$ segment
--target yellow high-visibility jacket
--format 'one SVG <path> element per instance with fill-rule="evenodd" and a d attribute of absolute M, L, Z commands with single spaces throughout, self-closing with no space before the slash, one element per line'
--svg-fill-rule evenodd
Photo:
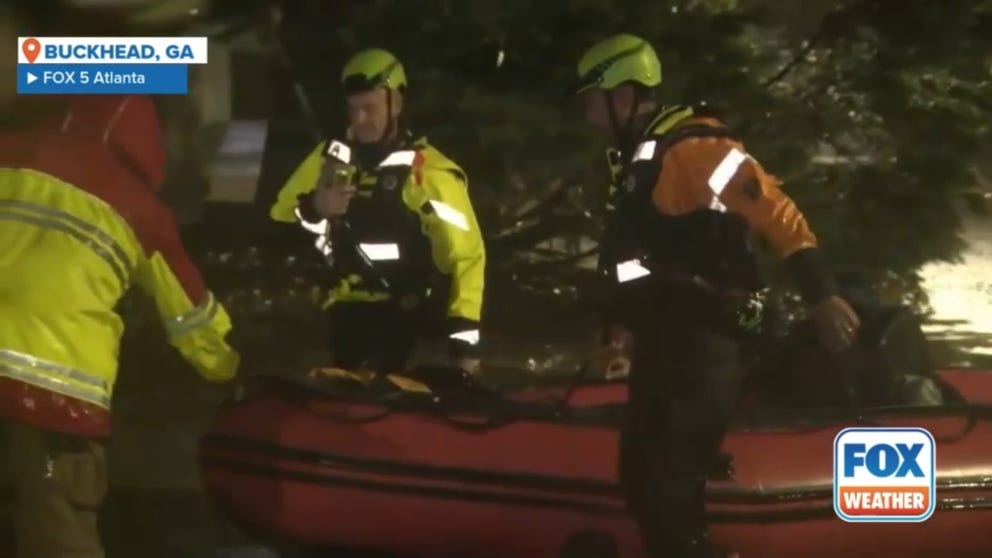
<path fill-rule="evenodd" d="M 110 430 L 109 414 L 118 365 L 119 344 L 124 325 L 114 309 L 130 286 L 136 285 L 153 297 L 171 342 L 208 380 L 222 381 L 234 376 L 239 358 L 224 339 L 231 327 L 229 317 L 206 288 L 199 274 L 183 250 L 171 213 L 153 193 L 162 179 L 164 160 L 154 108 L 149 97 L 80 97 L 69 101 L 57 118 L 0 137 L 0 282 L 0 418 L 27 422 L 45 428 L 86 436 L 106 436 Z"/>
<path fill-rule="evenodd" d="M 328 150 L 337 154 L 336 162 L 354 165 L 357 194 L 344 218 L 350 225 L 354 242 L 392 281 L 389 289 L 357 274 L 348 273 L 330 293 L 329 303 L 358 303 L 384 300 L 407 294 L 397 284 L 420 285 L 425 274 L 437 272 L 450 278 L 447 314 L 451 336 L 473 346 L 479 342 L 479 325 L 484 295 L 485 246 L 469 195 L 467 176 L 461 168 L 424 139 L 403 143 L 372 168 L 363 168 L 350 157 L 351 148 L 340 141 L 323 142 L 310 152 L 286 182 L 270 212 L 271 219 L 282 222 L 301 224 L 322 238 L 333 237 L 328 223 L 315 214 L 310 199 L 321 178 Z"/>

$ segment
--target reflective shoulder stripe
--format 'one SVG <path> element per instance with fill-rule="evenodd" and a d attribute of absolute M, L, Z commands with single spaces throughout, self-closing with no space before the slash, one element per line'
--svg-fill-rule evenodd
<path fill-rule="evenodd" d="M 661 161 L 669 150 L 681 142 L 689 139 L 708 138 L 725 138 L 733 140 L 738 139 L 725 127 L 706 124 L 685 124 L 660 134 L 651 133 L 638 145 L 631 158 L 631 162 L 647 160 Z"/>
<path fill-rule="evenodd" d="M 219 307 L 212 293 L 208 293 L 207 299 L 199 306 L 181 315 L 166 319 L 165 324 L 166 331 L 168 336 L 172 340 L 182 337 L 210 323 L 219 310 Z"/>
<path fill-rule="evenodd" d="M 108 382 L 101 377 L 27 354 L 3 348 L 0 352 L 0 376 L 17 380 L 109 409 L 111 396 Z"/>
<path fill-rule="evenodd" d="M 748 159 L 748 155 L 736 147 L 733 146 L 713 171 L 708 180 L 708 184 L 713 196 L 709 208 L 718 211 L 725 212 L 728 208 L 720 201 L 719 197 L 731 179 L 735 176 L 743 162 Z"/>
<path fill-rule="evenodd" d="M 645 160 L 662 161 L 668 151 L 681 142 L 689 139 L 710 138 L 723 138 L 737 141 L 736 137 L 725 127 L 706 124 L 690 124 L 675 128 L 662 136 L 650 137 L 641 143 L 635 151 L 632 163 Z M 748 156 L 737 148 L 733 148 L 712 173 L 708 180 L 708 185 L 712 192 L 712 198 L 708 208 L 717 211 L 725 212 L 727 209 L 719 199 L 719 195 L 732 178 L 741 164 Z"/>
<path fill-rule="evenodd" d="M 693 111 L 691 107 L 676 105 L 664 109 L 655 116 L 647 127 L 647 139 L 637 146 L 632 157 L 631 162 L 654 159 L 659 142 L 655 139 L 669 133 L 679 122 L 693 115 Z"/>
<path fill-rule="evenodd" d="M 417 151 L 415 150 L 401 150 L 389 154 L 378 166 L 379 167 L 412 166 L 416 157 Z"/>
<path fill-rule="evenodd" d="M 108 233 L 78 217 L 62 210 L 31 202 L 21 200 L 3 199 L 0 203 L 0 220 L 15 221 L 63 233 L 73 237 L 106 262 L 120 282 L 123 290 L 128 288 L 131 273 L 135 266 L 124 247 Z"/>
<path fill-rule="evenodd" d="M 746 154 L 734 146 L 721 161 L 714 170 L 708 180 L 708 184 L 714 194 L 720 195 L 726 186 L 736 173 L 740 166 L 747 158 Z"/>

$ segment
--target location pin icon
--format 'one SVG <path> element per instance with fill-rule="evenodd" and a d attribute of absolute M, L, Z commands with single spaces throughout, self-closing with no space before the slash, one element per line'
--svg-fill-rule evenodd
<path fill-rule="evenodd" d="M 35 38 L 28 38 L 22 44 L 22 51 L 29 63 L 34 63 L 40 53 L 40 42 Z"/>

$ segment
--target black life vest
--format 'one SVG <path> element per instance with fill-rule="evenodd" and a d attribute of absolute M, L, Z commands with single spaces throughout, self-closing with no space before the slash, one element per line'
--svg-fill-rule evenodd
<path fill-rule="evenodd" d="M 421 162 L 421 144 L 411 142 L 399 146 L 371 168 L 357 168 L 354 176 L 357 192 L 350 204 L 347 215 L 332 224 L 330 238 L 334 253 L 332 283 L 348 277 L 356 290 L 388 293 L 395 296 L 424 295 L 438 276 L 432 258 L 430 239 L 421 231 L 420 217 L 403 202 L 403 191 L 412 177 L 413 167 Z M 361 281 L 354 281 L 355 276 L 361 277 Z"/>
<path fill-rule="evenodd" d="M 677 216 L 663 215 L 654 205 L 652 196 L 666 152 L 681 141 L 701 137 L 735 138 L 727 128 L 707 125 L 677 125 L 679 121 L 695 113 L 688 107 L 673 107 L 665 110 L 655 119 L 634 153 L 623 155 L 621 172 L 616 174 L 618 183 L 612 188 L 611 204 L 600 252 L 599 271 L 612 287 L 622 290 L 636 283 L 663 281 L 681 283 L 689 282 L 718 294 L 734 292 L 753 292 L 761 287 L 755 258 L 748 241 L 749 226 L 743 216 L 728 212 L 718 204 Z"/>

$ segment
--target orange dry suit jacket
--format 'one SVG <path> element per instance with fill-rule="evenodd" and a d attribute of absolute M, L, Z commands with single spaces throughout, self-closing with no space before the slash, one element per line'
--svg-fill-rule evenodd
<path fill-rule="evenodd" d="M 171 343 L 210 380 L 225 380 L 234 374 L 239 358 L 223 339 L 230 328 L 229 317 L 211 295 L 183 249 L 170 211 L 154 196 L 163 179 L 165 159 L 155 107 L 148 96 L 79 96 L 66 99 L 18 100 L 30 106 L 40 102 L 47 109 L 29 124 L 0 130 L 0 298 L 0 418 L 83 436 L 103 437 L 110 432 L 110 404 L 117 372 L 119 344 L 124 324 L 114 308 L 131 285 L 138 285 L 154 299 Z"/>
<path fill-rule="evenodd" d="M 616 283 L 624 283 L 624 271 L 629 278 L 650 274 L 647 269 L 633 272 L 624 256 L 648 255 L 663 260 L 676 253 L 676 266 L 686 266 L 688 270 L 717 285 L 724 281 L 718 266 L 709 266 L 710 252 L 700 238 L 712 234 L 712 225 L 740 222 L 742 247 L 753 233 L 762 237 L 776 254 L 791 266 L 802 294 L 808 302 L 814 303 L 836 292 L 836 286 L 820 257 L 816 238 L 803 215 L 792 200 L 780 189 L 780 181 L 764 169 L 760 164 L 719 120 L 694 107 L 675 106 L 662 109 L 651 119 L 639 143 L 627 153 L 615 154 L 611 163 L 614 180 L 610 224 L 627 231 L 620 239 L 605 239 L 601 271 L 613 277 Z M 604 307 L 604 317 L 608 323 L 617 319 Z M 750 249 L 746 246 L 747 257 L 753 265 Z M 724 248 L 715 246 L 714 254 Z"/>

